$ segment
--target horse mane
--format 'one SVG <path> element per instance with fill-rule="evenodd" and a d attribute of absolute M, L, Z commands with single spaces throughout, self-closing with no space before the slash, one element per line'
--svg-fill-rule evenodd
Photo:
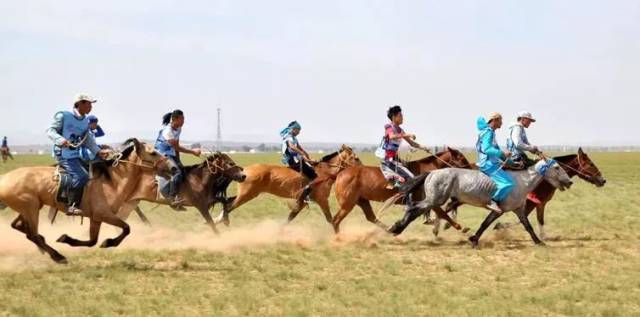
<path fill-rule="evenodd" d="M 412 163 L 430 163 L 438 159 L 435 157 L 439 157 L 439 156 L 448 151 L 440 151 L 433 155 L 431 155 L 427 157 L 411 161 L 407 162 L 407 164 Z M 454 150 L 452 149 L 452 151 L 456 151 Z"/>
<path fill-rule="evenodd" d="M 557 161 L 559 161 L 565 163 L 566 163 L 574 159 L 579 155 L 576 154 L 568 154 L 570 155 L 557 156 L 553 158 Z"/>
<path fill-rule="evenodd" d="M 340 153 L 337 151 L 327 155 L 323 156 L 320 161 L 325 163 L 330 161 L 332 159 L 336 157 L 336 156 Z"/>
<path fill-rule="evenodd" d="M 92 168 L 93 168 L 93 172 L 97 174 L 97 177 L 104 176 L 107 180 L 111 181 L 111 176 L 109 172 L 109 167 L 114 165 L 115 159 L 103 161 L 98 161 L 91 164 Z M 124 150 L 120 152 L 121 156 L 119 160 L 124 160 L 128 159 L 135 149 L 135 145 L 139 141 L 135 138 L 130 138 L 121 144 L 126 146 Z"/>
<path fill-rule="evenodd" d="M 184 174 L 187 175 L 194 171 L 195 169 L 199 168 L 203 168 L 206 164 L 208 158 L 204 160 L 204 161 L 197 164 L 190 165 L 186 166 L 184 166 Z"/>

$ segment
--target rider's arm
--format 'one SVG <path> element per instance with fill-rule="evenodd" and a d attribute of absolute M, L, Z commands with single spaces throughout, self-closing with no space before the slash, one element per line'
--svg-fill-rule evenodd
<path fill-rule="evenodd" d="M 105 133 L 103 129 L 102 129 L 100 125 L 97 125 L 96 128 L 96 130 L 94 134 L 95 137 L 101 137 L 105 135 Z"/>
<path fill-rule="evenodd" d="M 535 152 L 537 149 L 536 147 L 529 144 L 525 142 L 523 136 L 524 128 L 520 127 L 513 129 L 512 141 L 514 142 L 514 143 L 517 149 L 521 151 Z"/>
<path fill-rule="evenodd" d="M 291 141 L 287 141 L 288 147 L 290 150 L 295 152 L 299 154 L 303 157 L 308 160 L 310 160 L 310 158 L 308 154 L 301 146 L 293 144 Z"/>
<path fill-rule="evenodd" d="M 62 112 L 59 112 L 54 115 L 54 120 L 46 131 L 46 133 L 50 140 L 54 142 L 55 145 L 62 146 L 66 139 L 60 134 L 62 130 L 63 124 L 63 120 L 64 116 Z"/>
<path fill-rule="evenodd" d="M 493 133 L 486 131 L 481 136 L 481 148 L 482 152 L 486 154 L 488 157 L 493 158 L 498 158 L 502 159 L 503 157 L 503 152 L 497 148 L 493 148 Z"/>

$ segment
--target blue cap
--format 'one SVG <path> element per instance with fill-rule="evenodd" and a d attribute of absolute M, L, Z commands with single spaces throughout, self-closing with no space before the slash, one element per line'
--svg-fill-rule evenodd
<path fill-rule="evenodd" d="M 98 118 L 97 117 L 93 115 L 89 115 L 88 118 L 89 122 L 92 123 L 96 123 L 98 122 Z"/>

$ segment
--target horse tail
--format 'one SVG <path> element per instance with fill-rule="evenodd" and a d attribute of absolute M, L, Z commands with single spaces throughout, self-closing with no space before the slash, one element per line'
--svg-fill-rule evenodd
<path fill-rule="evenodd" d="M 423 185 L 426 179 L 429 174 L 429 171 L 411 179 L 407 182 L 401 187 L 399 189 L 397 193 L 385 201 L 383 205 L 376 214 L 379 218 L 384 211 L 394 204 L 409 193 L 413 191 L 418 187 Z"/>
<path fill-rule="evenodd" d="M 312 188 L 314 188 L 319 185 L 328 181 L 331 180 L 335 181 L 336 180 L 336 176 L 328 175 L 326 176 L 320 176 L 316 178 L 307 185 L 308 186 Z M 296 191 L 294 195 L 294 197 L 298 200 L 300 200 L 306 186 L 303 186 L 303 187 Z"/>

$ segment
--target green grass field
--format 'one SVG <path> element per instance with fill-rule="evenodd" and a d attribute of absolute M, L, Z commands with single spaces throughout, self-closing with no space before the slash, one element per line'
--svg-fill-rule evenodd
<path fill-rule="evenodd" d="M 436 241 L 431 234 L 431 228 L 417 221 L 398 239 L 382 234 L 368 240 L 363 239 L 375 227 L 366 222 L 361 211 L 356 208 L 343 223 L 344 235 L 337 241 L 316 205 L 302 213 L 290 227 L 279 229 L 288 214 L 285 200 L 264 195 L 233 212 L 231 228 L 223 228 L 219 238 L 210 233 L 195 209 L 180 214 L 164 207 L 154 209 L 152 204 L 142 204 L 154 226 L 148 229 L 132 214 L 132 234 L 119 249 L 75 249 L 53 242 L 60 234 L 69 232 L 82 238 L 87 238 L 88 222 L 81 226 L 79 219 L 63 219 L 52 226 L 43 219 L 41 230 L 51 244 L 68 257 L 70 265 L 55 265 L 19 233 L 8 226 L 16 214 L 10 210 L 0 211 L 0 311 L 0 315 L 47 316 L 76 315 L 175 315 L 242 316 L 246 315 L 341 316 L 386 316 L 423 315 L 474 316 L 546 315 L 561 316 L 640 316 L 640 153 L 593 153 L 591 156 L 609 182 L 600 189 L 578 179 L 571 190 L 557 194 L 546 210 L 547 232 L 550 237 L 546 247 L 535 247 L 521 226 L 499 233 L 487 231 L 479 250 L 471 249 L 462 234 L 447 230 Z M 17 156 L 15 161 L 0 165 L 0 173 L 25 165 L 50 164 L 48 156 Z M 459 221 L 475 230 L 487 212 L 474 208 L 462 208 Z M 279 158 L 276 154 L 238 155 L 233 158 L 241 165 L 263 162 L 277 163 Z M 401 216 L 401 208 L 396 207 L 384 215 L 383 220 L 390 224 Z M 105 225 L 100 239 L 115 235 L 116 231 Z M 362 157 L 368 165 L 376 162 L 371 155 Z M 510 214 L 501 219 L 513 221 L 517 218 Z"/>

